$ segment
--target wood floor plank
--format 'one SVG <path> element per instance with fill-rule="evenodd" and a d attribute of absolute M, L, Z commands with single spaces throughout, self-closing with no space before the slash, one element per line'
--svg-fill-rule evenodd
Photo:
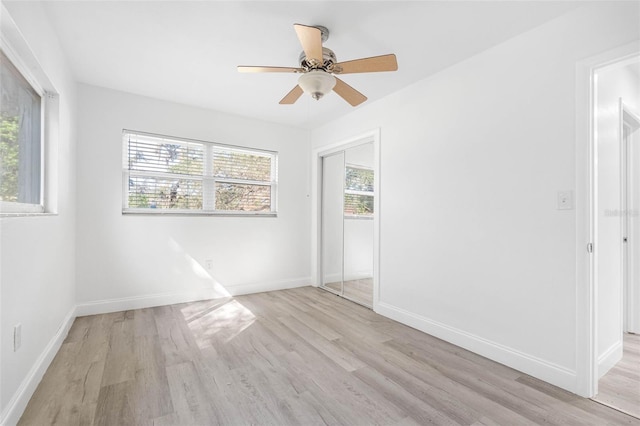
<path fill-rule="evenodd" d="M 135 378 L 136 363 L 134 343 L 135 338 L 133 325 L 133 311 L 127 311 L 123 317 L 115 320 L 111 325 L 109 347 L 105 362 L 104 371 L 102 378 L 102 386 L 105 386 L 129 381 Z"/>
<path fill-rule="evenodd" d="M 184 362 L 186 363 L 174 364 L 167 367 L 167 375 L 169 387 L 175 418 L 179 424 L 189 425 L 194 424 L 228 424 L 230 419 L 226 418 L 224 411 L 215 409 L 214 405 L 216 401 L 204 386 L 193 362 Z"/>
<path fill-rule="evenodd" d="M 303 339 L 334 362 L 339 365 L 347 371 L 352 371 L 365 366 L 362 362 L 341 349 L 325 338 L 293 317 L 288 316 L 278 318 L 284 325 L 296 333 Z"/>
<path fill-rule="evenodd" d="M 544 424 L 549 425 L 640 425 L 640 420 L 563 390 L 381 316 L 365 308 L 318 289 L 309 287 L 77 318 L 63 344 L 32 397 L 20 420 L 20 425 L 249 425 L 471 425 L 483 426 Z M 635 377 L 634 365 L 625 361 L 612 385 L 613 392 L 633 386 L 624 380 Z M 634 341 L 626 353 L 640 347 Z"/>
<path fill-rule="evenodd" d="M 468 424 L 467 422 L 459 421 L 454 418 L 448 416 L 449 413 L 437 409 L 417 398 L 401 386 L 383 375 L 377 370 L 370 367 L 364 367 L 354 372 L 354 375 L 373 388 L 378 389 L 384 396 L 387 399 L 399 407 L 404 411 L 411 414 L 411 419 L 416 421 L 420 424 L 449 425 L 458 424 L 456 425 Z"/>
<path fill-rule="evenodd" d="M 598 395 L 594 396 L 594 400 L 601 402 L 610 406 L 618 408 L 628 413 L 640 418 L 640 335 L 636 334 L 624 333 L 623 358 L 600 379 L 598 389 Z"/>
<path fill-rule="evenodd" d="M 94 418 L 94 424 L 97 426 L 103 426 L 120 425 L 125 426 L 132 425 L 136 425 L 136 420 L 128 397 L 131 381 L 121 381 L 116 383 L 103 386 L 101 389 Z"/>
<path fill-rule="evenodd" d="M 396 351 L 386 345 L 373 348 L 342 341 L 341 344 L 350 349 L 368 364 L 383 374 L 387 379 L 395 382 L 412 395 L 449 416 L 457 422 L 463 424 L 468 424 L 475 418 L 479 418 L 484 414 L 506 424 L 517 423 L 525 424 L 528 420 L 504 406 L 497 403 L 485 395 L 477 393 L 463 384 L 448 377 L 436 369 L 422 363 L 402 352 Z"/>

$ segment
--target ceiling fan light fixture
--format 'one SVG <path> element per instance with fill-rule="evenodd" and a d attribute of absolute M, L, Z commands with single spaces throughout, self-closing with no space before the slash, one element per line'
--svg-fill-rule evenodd
<path fill-rule="evenodd" d="M 336 78 L 327 72 L 320 70 L 313 70 L 300 76 L 297 84 L 302 88 L 304 92 L 309 93 L 314 99 L 318 100 L 331 91 L 336 84 Z"/>

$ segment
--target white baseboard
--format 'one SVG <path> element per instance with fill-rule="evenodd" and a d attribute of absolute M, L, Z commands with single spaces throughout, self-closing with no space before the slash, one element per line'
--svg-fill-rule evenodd
<path fill-rule="evenodd" d="M 623 355 L 623 342 L 622 340 L 615 343 L 601 355 L 598 358 L 598 378 L 602 377 L 616 364 L 622 359 Z"/>
<path fill-rule="evenodd" d="M 373 272 L 371 271 L 356 271 L 348 273 L 346 271 L 345 273 L 344 281 L 360 280 L 364 279 L 368 279 L 373 277 Z"/>
<path fill-rule="evenodd" d="M 140 309 L 182 303 L 211 299 L 222 297 L 219 292 L 208 288 L 196 290 L 189 292 L 179 292 L 145 295 L 121 298 L 100 300 L 89 302 L 81 303 L 77 305 L 77 316 L 95 315 L 135 309 Z"/>
<path fill-rule="evenodd" d="M 574 393 L 576 392 L 576 372 L 566 368 L 480 337 L 415 314 L 383 302 L 378 302 L 376 312 L 387 317 L 439 338 L 522 372 L 530 375 Z"/>
<path fill-rule="evenodd" d="M 271 282 L 252 283 L 216 288 L 207 288 L 199 289 L 188 292 L 177 292 L 137 296 L 113 299 L 101 300 L 77 304 L 76 316 L 94 315 L 134 309 L 139 309 L 205 300 L 260 292 L 280 290 L 310 285 L 311 277 Z"/>
<path fill-rule="evenodd" d="M 282 290 L 307 286 L 311 286 L 311 277 L 300 278 L 280 281 L 251 283 L 225 287 L 232 297 L 240 295 L 257 293 L 271 291 Z"/>
<path fill-rule="evenodd" d="M 344 277 L 344 281 L 348 281 L 366 279 L 374 277 L 372 271 L 353 271 L 355 272 L 345 273 Z M 343 281 L 342 274 L 329 274 L 324 276 L 324 282 L 329 283 L 335 282 L 339 282 Z"/>
<path fill-rule="evenodd" d="M 65 317 L 57 331 L 40 356 L 36 361 L 0 416 L 0 425 L 5 426 L 13 426 L 17 424 L 28 403 L 49 366 L 60 348 L 68 333 L 76 317 L 76 310 L 74 306 Z"/>

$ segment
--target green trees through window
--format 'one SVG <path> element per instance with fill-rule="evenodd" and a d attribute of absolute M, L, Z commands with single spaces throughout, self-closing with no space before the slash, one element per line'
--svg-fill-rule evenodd
<path fill-rule="evenodd" d="M 18 201 L 18 158 L 19 154 L 18 135 L 18 122 L 17 117 L 12 117 L 4 112 L 0 118 L 0 174 L 0 200 L 14 202 Z"/>

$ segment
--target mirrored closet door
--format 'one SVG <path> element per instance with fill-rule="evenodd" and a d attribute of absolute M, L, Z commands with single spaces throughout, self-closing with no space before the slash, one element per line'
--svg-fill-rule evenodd
<path fill-rule="evenodd" d="M 322 157 L 322 190 L 321 209 L 322 249 L 321 253 L 322 269 L 322 285 L 325 289 L 365 306 L 372 307 L 373 297 L 373 263 L 374 171 L 374 150 L 372 142 L 353 147 Z"/>

